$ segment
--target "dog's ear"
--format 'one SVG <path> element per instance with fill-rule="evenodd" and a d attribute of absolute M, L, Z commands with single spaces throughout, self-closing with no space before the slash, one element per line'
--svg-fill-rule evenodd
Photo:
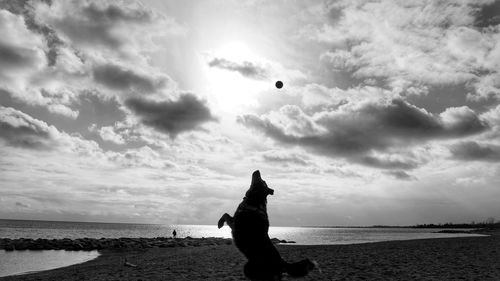
<path fill-rule="evenodd" d="M 252 180 L 251 185 L 257 184 L 258 183 L 262 180 L 260 174 L 260 172 L 261 171 L 257 170 L 253 172 L 252 176 Z"/>

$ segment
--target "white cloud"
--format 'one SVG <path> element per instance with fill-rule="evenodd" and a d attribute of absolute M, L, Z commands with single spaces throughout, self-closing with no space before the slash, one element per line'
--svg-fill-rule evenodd
<path fill-rule="evenodd" d="M 38 71 L 42 70 L 46 64 L 46 60 L 44 52 L 45 46 L 42 37 L 29 31 L 24 23 L 23 17 L 15 15 L 5 10 L 0 10 L 0 32 L 2 35 L 0 39 L 0 87 L 11 92 L 24 92 L 31 77 Z"/>
<path fill-rule="evenodd" d="M 367 100 L 363 102 L 348 102 L 333 108 L 327 108 L 309 115 L 297 106 L 285 105 L 280 110 L 259 116 L 253 115 L 240 116 L 238 120 L 241 124 L 258 131 L 281 144 L 301 147 L 320 155 L 336 158 L 346 159 L 350 162 L 385 169 L 414 169 L 426 161 L 410 154 L 405 155 L 405 151 L 433 140 L 462 138 L 484 132 L 491 127 L 468 107 L 449 108 L 439 115 L 435 115 L 400 99 L 388 99 L 386 100 Z"/>
<path fill-rule="evenodd" d="M 69 42 L 75 47 L 86 52 L 90 56 L 119 58 L 124 56 L 130 59 L 142 59 L 142 54 L 155 48 L 152 37 L 170 34 L 184 33 L 184 28 L 171 19 L 163 16 L 145 7 L 137 2 L 115 2 L 73 1 L 55 1 L 50 5 L 42 4 L 36 5 L 36 15 L 39 20 L 52 26 Z M 149 32 L 144 32 L 145 28 Z"/>
<path fill-rule="evenodd" d="M 46 42 L 42 36 L 28 29 L 22 16 L 12 14 L 5 10 L 0 10 L 0 32 L 2 35 L 0 39 L 0 88 L 4 89 L 16 99 L 31 105 L 36 105 L 45 106 L 51 112 L 69 117 L 75 119 L 78 115 L 78 111 L 69 106 L 73 103 L 76 93 L 65 86 L 61 87 L 59 82 L 56 82 L 58 77 L 57 72 L 47 66 L 48 63 L 45 52 L 47 52 Z"/>
<path fill-rule="evenodd" d="M 116 162 L 124 167 L 129 168 L 143 167 L 157 169 L 163 169 L 172 168 L 177 166 L 173 161 L 166 160 L 156 151 L 147 146 L 142 147 L 137 149 L 129 149 L 122 153 L 108 153 L 111 160 Z"/>
<path fill-rule="evenodd" d="M 307 84 L 300 92 L 302 99 L 302 103 L 307 107 L 328 107 L 334 105 L 338 106 L 344 103 L 355 103 L 365 101 L 376 101 L 386 99 L 394 98 L 398 97 L 398 93 L 396 91 L 392 91 L 378 87 L 370 86 L 359 86 L 346 89 L 334 88 L 329 88 L 320 84 Z"/>
<path fill-rule="evenodd" d="M 10 73 L 14 76 L 21 72 L 32 69 L 36 70 L 43 66 L 46 62 L 44 52 L 44 43 L 42 37 L 29 31 L 24 22 L 24 18 L 21 16 L 15 15 L 3 9 L 0 12 L 0 31 L 3 35 L 0 39 L 0 45 L 2 49 L 0 62 L 2 65 L 2 71 L 9 69 L 12 71 L 7 73 L 2 73 L 2 75 L 9 76 Z"/>
<path fill-rule="evenodd" d="M 333 23 L 315 27 L 307 27 L 309 38 L 327 43 L 332 47 L 321 56 L 332 64 L 332 68 L 353 71 L 354 76 L 360 78 L 375 77 L 385 79 L 390 86 L 401 85 L 403 80 L 411 84 L 426 83 L 433 85 L 443 85 L 469 83 L 475 88 L 474 95 L 482 97 L 499 94 L 500 29 L 497 25 L 481 28 L 474 26 L 478 8 L 494 1 L 462 1 L 457 3 L 451 2 L 415 1 L 409 2 L 383 0 L 381 1 L 341 1 L 327 8 L 330 11 L 337 10 L 340 14 Z M 328 17 L 331 13 L 322 13 Z"/>
<path fill-rule="evenodd" d="M 2 130 L 0 134 L 0 138 L 7 142 L 7 144 L 14 146 L 38 149 L 38 148 L 45 149 L 52 149 L 58 145 L 57 139 L 60 137 L 59 131 L 54 126 L 50 126 L 46 123 L 37 119 L 35 119 L 24 113 L 13 108 L 0 106 L 0 127 Z"/>
<path fill-rule="evenodd" d="M 124 144 L 125 142 L 125 140 L 122 135 L 118 134 L 115 132 L 113 127 L 111 126 L 104 126 L 106 127 L 101 127 L 98 131 L 98 132 L 100 136 L 103 140 L 113 142 L 117 144 Z"/>
<path fill-rule="evenodd" d="M 50 3 L 38 2 L 11 10 L 19 14 L 13 14 L 2 7 L 0 11 L 0 31 L 2 35 L 0 39 L 0 89 L 3 89 L 16 100 L 30 105 L 45 107 L 50 112 L 75 119 L 79 116 L 78 103 L 81 94 L 86 91 L 96 89 L 108 95 L 115 95 L 124 98 L 139 94 L 154 94 L 164 97 L 170 95 L 177 86 L 168 76 L 158 69 L 151 66 L 148 54 L 157 48 L 152 39 L 153 37 L 181 33 L 182 29 L 175 21 L 133 2 L 127 4 L 115 2 L 106 3 L 93 1 L 54 1 Z"/>

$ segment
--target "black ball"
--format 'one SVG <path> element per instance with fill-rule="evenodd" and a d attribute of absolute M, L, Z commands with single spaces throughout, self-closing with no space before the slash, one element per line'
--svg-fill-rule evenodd
<path fill-rule="evenodd" d="M 283 86 L 283 82 L 281 81 L 277 81 L 275 84 L 276 88 L 281 89 Z"/>

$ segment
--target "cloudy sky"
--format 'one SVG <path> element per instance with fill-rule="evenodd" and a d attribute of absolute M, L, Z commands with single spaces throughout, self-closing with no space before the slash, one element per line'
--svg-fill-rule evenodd
<path fill-rule="evenodd" d="M 158 223 L 214 224 L 223 212 L 233 212 L 249 185 L 252 171 L 258 169 L 276 195 L 267 198 L 271 225 L 343 225 L 404 224 L 480 221 L 492 216 L 500 219 L 500 1 L 484 0 L 438 1 L 325 1 L 195 0 L 107 1 L 0 1 L 0 178 L 0 218 Z M 283 89 L 273 87 L 276 80 L 284 81 Z"/>

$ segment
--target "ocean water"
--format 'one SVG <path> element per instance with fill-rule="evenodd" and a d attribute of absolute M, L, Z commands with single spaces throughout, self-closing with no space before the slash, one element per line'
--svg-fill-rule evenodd
<path fill-rule="evenodd" d="M 230 228 L 226 226 L 219 230 L 216 225 L 177 225 L 143 224 L 97 223 L 75 222 L 35 221 L 11 220 L 0 220 L 0 238 L 43 238 L 47 239 L 62 238 L 82 238 L 86 237 L 93 238 L 148 237 L 170 237 L 175 228 L 178 237 L 184 237 L 188 236 L 196 238 L 207 237 L 218 237 L 231 238 Z M 269 237 L 294 241 L 298 244 L 308 245 L 331 244 L 348 244 L 400 240 L 456 237 L 469 236 L 481 236 L 469 234 L 455 234 L 433 233 L 442 229 L 383 228 L 338 228 L 316 227 L 271 227 L 269 231 Z"/>
<path fill-rule="evenodd" d="M 32 251 L 17 251 L 7 252 L 3 250 L 0 250 L 0 277 L 19 274 L 34 272 L 62 267 L 85 262 L 94 259 L 99 255 L 98 251 L 74 251 L 54 250 Z"/>

